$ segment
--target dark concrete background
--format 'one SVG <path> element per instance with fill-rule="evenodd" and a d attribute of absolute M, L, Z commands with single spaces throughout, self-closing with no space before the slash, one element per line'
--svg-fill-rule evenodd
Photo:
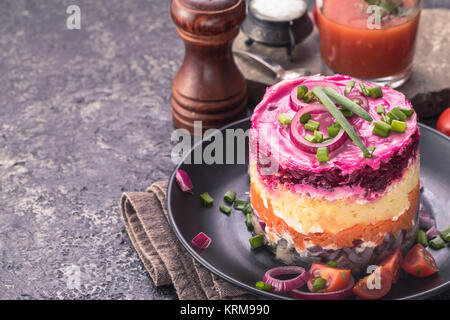
<path fill-rule="evenodd" d="M 170 103 L 171 80 L 180 65 L 184 50 L 168 14 L 169 0 L 79 0 L 61 1 L 1 0 L 0 5 L 0 201 L 0 299 L 176 299 L 173 287 L 155 288 L 131 245 L 120 218 L 118 203 L 122 191 L 143 190 L 154 181 L 167 179 L 173 168 L 170 158 L 171 144 L 169 136 L 172 130 Z M 66 30 L 66 7 L 71 4 L 80 5 L 82 12 L 82 30 Z M 79 267 L 81 272 L 80 289 L 73 289 L 67 282 L 71 270 Z M 447 0 L 425 2 L 426 6 L 450 5 Z"/>

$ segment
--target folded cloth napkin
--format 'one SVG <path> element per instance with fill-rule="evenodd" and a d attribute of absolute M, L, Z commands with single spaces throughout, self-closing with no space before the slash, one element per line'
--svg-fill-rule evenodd
<path fill-rule="evenodd" d="M 132 243 L 144 265 L 156 286 L 173 284 L 180 300 L 190 299 L 194 300 L 217 299 L 240 299 L 253 298 L 247 292 L 219 278 L 201 265 L 196 260 L 192 258 L 178 240 L 172 230 L 168 220 L 166 205 L 166 199 L 167 181 L 153 183 L 145 192 L 128 192 L 123 194 L 121 198 L 121 210 L 124 223 Z"/>

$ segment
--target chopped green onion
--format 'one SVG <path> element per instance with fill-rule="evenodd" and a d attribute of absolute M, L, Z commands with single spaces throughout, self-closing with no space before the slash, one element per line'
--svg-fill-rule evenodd
<path fill-rule="evenodd" d="M 407 122 L 395 120 L 392 120 L 391 126 L 391 130 L 397 132 L 401 133 L 405 132 L 406 126 L 407 126 L 406 123 Z"/>
<path fill-rule="evenodd" d="M 282 113 L 278 115 L 278 119 L 279 121 L 282 125 L 286 125 L 291 123 L 291 119 L 289 115 L 285 113 Z"/>
<path fill-rule="evenodd" d="M 401 120 L 397 115 L 392 112 L 392 110 L 388 112 L 387 115 L 391 120 L 397 120 L 401 121 Z"/>
<path fill-rule="evenodd" d="M 326 264 L 331 267 L 337 267 L 338 265 L 336 261 L 328 261 Z"/>
<path fill-rule="evenodd" d="M 368 88 L 368 92 L 370 97 L 375 98 L 379 98 L 383 96 L 382 90 L 380 86 L 375 86 L 377 87 Z"/>
<path fill-rule="evenodd" d="M 333 138 L 337 136 L 341 128 L 339 124 L 335 122 L 336 123 L 334 123 L 328 127 L 327 126 L 327 130 L 329 138 Z"/>
<path fill-rule="evenodd" d="M 312 120 L 308 120 L 308 121 L 305 125 L 305 129 L 307 130 L 314 131 L 319 129 L 320 125 L 320 123 L 316 121 Z"/>
<path fill-rule="evenodd" d="M 306 135 L 305 135 L 304 139 L 312 143 L 316 143 L 316 141 L 315 136 L 308 134 Z"/>
<path fill-rule="evenodd" d="M 252 249 L 255 249 L 264 245 L 264 236 L 262 235 L 257 235 L 250 238 L 249 241 L 251 245 Z"/>
<path fill-rule="evenodd" d="M 266 291 L 270 291 L 272 290 L 272 286 L 269 284 L 262 281 L 258 281 L 255 285 L 256 288 Z"/>
<path fill-rule="evenodd" d="M 370 152 L 371 156 L 369 158 L 373 156 L 374 150 L 375 152 L 376 147 L 372 146 L 371 146 L 367 148 Z"/>
<path fill-rule="evenodd" d="M 323 91 L 330 99 L 344 108 L 354 113 L 365 120 L 369 121 L 369 122 L 373 120 L 369 113 L 363 108 L 350 99 L 339 93 L 329 87 L 324 87 Z"/>
<path fill-rule="evenodd" d="M 206 208 L 209 208 L 213 206 L 214 200 L 209 194 L 210 193 L 206 192 L 202 194 L 201 195 L 200 197 L 202 206 Z"/>
<path fill-rule="evenodd" d="M 304 101 L 308 103 L 312 101 L 315 97 L 315 94 L 312 92 L 308 92 L 303 98 Z"/>
<path fill-rule="evenodd" d="M 245 200 L 241 199 L 236 199 L 238 200 L 235 200 L 234 204 L 234 208 L 237 210 L 243 211 L 247 205 L 249 203 Z"/>
<path fill-rule="evenodd" d="M 311 114 L 312 113 L 308 112 L 304 114 L 300 117 L 300 123 L 304 124 L 308 122 L 311 118 Z"/>
<path fill-rule="evenodd" d="M 385 107 L 382 105 L 377 105 L 377 114 L 385 115 Z"/>
<path fill-rule="evenodd" d="M 408 109 L 400 108 L 401 111 L 408 117 L 412 116 L 414 113 L 415 112 L 414 109 Z"/>
<path fill-rule="evenodd" d="M 369 96 L 369 93 L 367 87 L 365 87 L 365 85 L 361 82 L 360 81 L 359 85 L 362 91 L 363 95 L 368 96 Z"/>
<path fill-rule="evenodd" d="M 353 80 L 349 80 L 351 81 L 348 81 L 346 85 L 344 90 L 344 94 L 347 94 L 351 92 L 355 85 L 355 81 Z"/>
<path fill-rule="evenodd" d="M 314 137 L 317 143 L 319 143 L 323 142 L 323 133 L 317 130 L 315 131 L 314 132 Z"/>
<path fill-rule="evenodd" d="M 252 215 L 250 214 L 246 214 L 246 225 L 248 230 L 253 230 L 252 217 Z"/>
<path fill-rule="evenodd" d="M 415 275 L 419 275 L 421 272 L 421 268 L 417 268 L 415 273 L 417 274 Z"/>
<path fill-rule="evenodd" d="M 357 134 L 353 126 L 350 125 L 350 124 L 335 105 L 331 99 L 325 94 L 320 86 L 315 86 L 313 91 L 319 99 L 319 100 L 327 109 L 341 126 L 347 133 L 352 140 L 362 151 L 364 155 L 370 157 L 370 153 L 367 149 L 363 143 L 361 139 Z"/>
<path fill-rule="evenodd" d="M 391 124 L 392 120 L 387 116 L 385 114 L 381 114 L 381 116 L 384 122 L 387 122 L 385 123 Z"/>
<path fill-rule="evenodd" d="M 305 85 L 301 85 L 297 87 L 297 98 L 301 101 L 308 92 L 308 87 Z"/>
<path fill-rule="evenodd" d="M 407 117 L 405 113 L 403 113 L 399 107 L 396 107 L 391 110 L 399 119 L 397 120 L 405 121 Z"/>
<path fill-rule="evenodd" d="M 388 132 L 391 130 L 391 126 L 385 122 L 383 121 L 378 121 L 374 122 L 374 127 L 375 127 L 381 130 Z"/>
<path fill-rule="evenodd" d="M 389 136 L 389 131 L 385 131 L 377 127 L 374 127 L 372 133 L 381 137 L 385 138 Z"/>
<path fill-rule="evenodd" d="M 228 215 L 230 214 L 232 210 L 231 209 L 231 208 L 225 205 L 220 205 L 219 207 L 221 212 L 222 212 Z"/>
<path fill-rule="evenodd" d="M 435 249 L 440 249 L 444 247 L 445 247 L 445 241 L 439 236 L 429 241 L 430 246 L 434 248 Z"/>
<path fill-rule="evenodd" d="M 442 230 L 440 232 L 441 237 L 447 242 L 450 242 L 450 225 L 448 226 Z"/>
<path fill-rule="evenodd" d="M 423 245 L 424 247 L 428 246 L 427 236 L 425 232 L 423 230 L 419 230 L 418 232 L 417 239 L 417 243 L 419 243 Z"/>
<path fill-rule="evenodd" d="M 326 147 L 321 147 L 317 149 L 317 160 L 320 162 L 325 162 L 330 160 L 328 152 L 328 148 Z"/>
<path fill-rule="evenodd" d="M 251 214 L 253 211 L 253 209 L 250 203 L 248 202 L 244 209 L 242 211 L 246 214 Z"/>
<path fill-rule="evenodd" d="M 313 289 L 312 292 L 316 292 L 325 288 L 327 283 L 327 280 L 323 278 L 316 278 L 315 280 L 314 278 L 313 287 L 312 285 Z"/>
<path fill-rule="evenodd" d="M 232 190 L 230 190 L 226 192 L 224 196 L 224 199 L 227 203 L 232 204 L 236 198 L 236 192 Z"/>

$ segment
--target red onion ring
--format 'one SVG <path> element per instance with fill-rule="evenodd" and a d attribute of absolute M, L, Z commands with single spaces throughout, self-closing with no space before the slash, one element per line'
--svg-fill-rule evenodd
<path fill-rule="evenodd" d="M 430 240 L 440 235 L 440 233 L 438 229 L 435 226 L 431 227 L 426 233 L 428 241 L 429 240 Z"/>
<path fill-rule="evenodd" d="M 358 92 L 351 92 L 345 96 L 351 100 L 357 100 L 360 102 L 360 106 L 367 111 L 369 111 L 369 106 L 368 102 L 367 97 Z"/>
<path fill-rule="evenodd" d="M 352 293 L 352 289 L 355 283 L 353 276 L 352 276 L 347 287 L 341 290 L 333 292 L 322 293 L 316 292 L 317 293 L 298 291 L 300 290 L 291 290 L 291 296 L 298 299 L 305 300 L 342 300 L 348 298 Z"/>
<path fill-rule="evenodd" d="M 175 178 L 178 185 L 183 192 L 187 192 L 193 194 L 192 190 L 193 186 L 193 185 L 189 176 L 184 170 L 179 169 L 179 170 L 176 171 Z"/>
<path fill-rule="evenodd" d="M 300 287 L 304 285 L 308 281 L 309 277 L 309 273 L 304 268 L 296 266 L 283 266 L 270 269 L 265 274 L 263 278 L 263 282 L 271 285 L 274 292 L 288 292 Z M 276 276 L 290 274 L 298 274 L 296 273 L 300 274 L 294 278 L 287 280 L 282 280 L 274 278 Z"/>
<path fill-rule="evenodd" d="M 298 99 L 298 92 L 297 90 L 298 86 L 302 85 L 306 85 L 307 86 L 309 91 L 310 91 L 316 86 L 326 86 L 330 87 L 336 91 L 341 93 L 341 91 L 340 87 L 336 85 L 331 83 L 327 83 L 323 81 L 305 81 L 305 82 L 298 85 L 291 91 L 290 98 L 290 104 L 291 108 L 295 111 L 301 110 L 301 109 L 310 105 L 312 104 Z"/>
<path fill-rule="evenodd" d="M 201 249 L 205 249 L 209 246 L 211 242 L 211 238 L 202 232 L 201 232 L 195 236 L 192 240 L 192 243 Z"/>
<path fill-rule="evenodd" d="M 291 139 L 297 147 L 306 152 L 314 154 L 316 153 L 318 148 L 323 147 L 327 147 L 329 152 L 338 149 L 346 140 L 348 136 L 345 131 L 341 128 L 338 134 L 333 138 L 324 142 L 320 143 L 313 143 L 308 141 L 304 139 L 305 134 L 305 130 L 304 126 L 300 122 L 300 117 L 304 114 L 309 112 L 312 113 L 316 113 L 329 112 L 322 104 L 316 103 L 303 108 L 297 112 L 292 120 L 290 127 L 290 135 Z"/>

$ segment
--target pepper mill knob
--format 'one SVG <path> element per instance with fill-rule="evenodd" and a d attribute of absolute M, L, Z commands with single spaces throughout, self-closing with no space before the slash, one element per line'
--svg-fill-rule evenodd
<path fill-rule="evenodd" d="M 183 63 L 173 80 L 172 89 L 172 108 L 173 122 L 177 128 L 186 128 L 192 135 L 194 131 L 194 121 L 202 121 L 202 129 L 217 128 L 243 117 L 247 106 L 247 88 L 245 79 L 233 60 L 232 51 L 232 43 L 239 31 L 239 27 L 245 17 L 245 0 L 172 0 L 170 9 L 172 18 L 177 27 L 178 33 L 185 45 L 185 54 Z"/>

